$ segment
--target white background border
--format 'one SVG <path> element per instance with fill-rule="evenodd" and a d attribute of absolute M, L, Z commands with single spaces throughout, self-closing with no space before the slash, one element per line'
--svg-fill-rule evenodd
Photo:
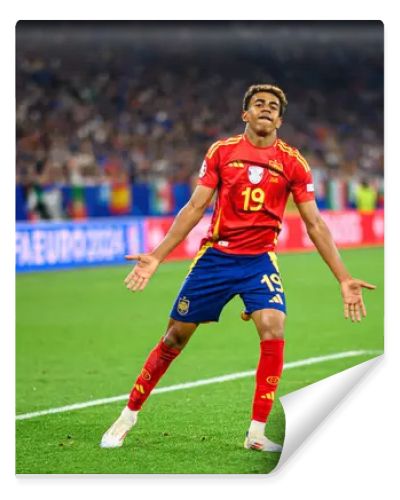
<path fill-rule="evenodd" d="M 142 3 L 113 1 L 104 6 L 99 3 L 70 0 L 64 3 L 45 1 L 24 1 L 4 2 L 8 10 L 1 15 L 1 143 L 1 185 L 0 210 L 2 237 L 0 248 L 1 304 L 1 380 L 6 389 L 1 391 L 1 486 L 6 498 L 55 499 L 88 494 L 101 498 L 119 495 L 149 499 L 154 496 L 180 498 L 195 494 L 211 497 L 252 498 L 254 494 L 279 500 L 290 496 L 309 499 L 352 498 L 387 498 L 386 490 L 398 483 L 396 476 L 397 448 L 399 441 L 399 411 L 394 408 L 398 396 L 399 364 L 397 357 L 400 333 L 396 330 L 395 313 L 398 302 L 395 285 L 399 272 L 399 232 L 398 215 L 400 211 L 397 192 L 399 161 L 396 155 L 399 141 L 399 78 L 398 49 L 400 28 L 394 7 L 385 7 L 382 2 L 353 2 L 338 0 L 323 9 L 320 2 L 256 2 L 235 4 L 231 2 L 198 2 L 189 10 L 182 10 L 188 3 L 177 1 Z M 99 477 L 15 477 L 14 402 L 14 323 L 14 183 L 15 143 L 15 26 L 16 20 L 87 19 L 154 19 L 155 12 L 158 19 L 264 19 L 383 20 L 385 27 L 385 124 L 386 268 L 391 271 L 386 273 L 386 353 L 385 360 L 374 369 L 351 395 L 321 426 L 278 473 L 267 476 L 195 476 Z"/>

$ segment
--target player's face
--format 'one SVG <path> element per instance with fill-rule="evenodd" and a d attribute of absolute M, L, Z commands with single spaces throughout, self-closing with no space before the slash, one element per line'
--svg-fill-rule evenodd
<path fill-rule="evenodd" d="M 267 92 L 261 92 L 253 95 L 250 101 L 248 109 L 242 114 L 243 121 L 258 135 L 263 136 L 269 135 L 281 126 L 282 120 L 279 115 L 280 111 L 280 101 L 275 95 Z"/>

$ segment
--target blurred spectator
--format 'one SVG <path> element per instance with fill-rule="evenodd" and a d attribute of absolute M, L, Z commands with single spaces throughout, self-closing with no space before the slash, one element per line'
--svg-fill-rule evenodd
<path fill-rule="evenodd" d="M 369 184 L 368 179 L 362 179 L 361 184 L 357 187 L 356 194 L 356 206 L 357 210 L 361 213 L 371 213 L 375 210 L 377 203 L 377 192 L 375 188 Z"/>
<path fill-rule="evenodd" d="M 35 36 L 21 24 L 17 28 L 17 146 L 16 179 L 21 186 L 55 183 L 58 187 L 46 196 L 35 196 L 53 208 L 43 211 L 41 217 L 60 215 L 57 189 L 63 186 L 125 185 L 129 182 L 192 183 L 209 145 L 222 137 L 242 133 L 241 103 L 246 87 L 255 82 L 277 82 L 287 93 L 290 105 L 279 135 L 286 141 L 299 148 L 315 172 L 321 201 L 329 179 L 357 182 L 360 176 L 375 181 L 383 178 L 383 45 L 375 39 L 349 35 L 331 41 L 321 27 L 320 43 L 302 41 L 288 42 L 283 29 L 274 37 L 265 37 L 261 26 L 257 43 L 246 41 L 246 31 L 225 30 L 221 43 L 196 43 L 195 32 L 188 38 L 185 29 L 166 32 L 167 40 L 160 36 L 129 41 L 129 34 L 105 37 L 104 27 L 86 29 L 87 33 L 79 38 L 73 28 L 48 28 Z M 125 186 L 121 200 L 121 206 L 130 207 L 130 202 Z M 210 32 L 223 36 L 210 25 Z"/>

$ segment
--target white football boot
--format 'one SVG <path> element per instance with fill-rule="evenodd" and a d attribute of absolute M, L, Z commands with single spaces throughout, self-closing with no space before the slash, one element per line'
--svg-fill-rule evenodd
<path fill-rule="evenodd" d="M 255 434 L 251 434 L 247 431 L 246 436 L 244 443 L 244 448 L 262 451 L 271 452 L 282 452 L 282 446 L 271 441 L 266 436 Z"/>
<path fill-rule="evenodd" d="M 138 411 L 133 411 L 126 407 L 125 407 L 116 421 L 112 425 L 105 433 L 102 438 L 100 445 L 100 447 L 105 448 L 114 448 L 121 447 L 127 434 L 136 423 L 138 416 Z"/>

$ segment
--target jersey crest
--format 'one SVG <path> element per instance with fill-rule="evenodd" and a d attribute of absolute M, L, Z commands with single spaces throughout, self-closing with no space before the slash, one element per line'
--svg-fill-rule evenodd
<path fill-rule="evenodd" d="M 248 171 L 248 177 L 250 181 L 252 184 L 256 184 L 260 183 L 263 178 L 264 172 L 264 171 L 263 167 L 257 166 L 249 166 Z"/>

